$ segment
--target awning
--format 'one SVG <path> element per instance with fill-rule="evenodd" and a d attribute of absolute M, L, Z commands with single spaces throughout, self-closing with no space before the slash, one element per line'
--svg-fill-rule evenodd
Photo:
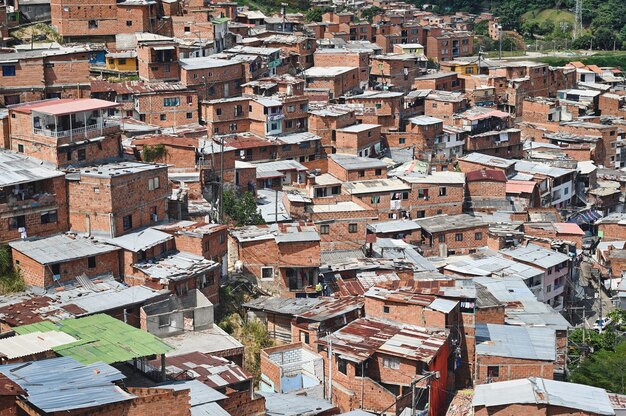
<path fill-rule="evenodd" d="M 603 217 L 599 212 L 590 209 L 588 210 L 582 211 L 570 217 L 567 222 L 571 223 L 584 224 L 590 224 L 594 222 Z"/>
<path fill-rule="evenodd" d="M 174 50 L 175 48 L 175 46 L 159 46 L 152 48 L 156 51 L 169 50 Z"/>

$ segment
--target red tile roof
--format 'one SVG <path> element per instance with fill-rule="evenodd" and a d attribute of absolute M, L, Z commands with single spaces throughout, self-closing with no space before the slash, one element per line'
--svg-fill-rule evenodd
<path fill-rule="evenodd" d="M 574 223 L 553 223 L 554 227 L 559 234 L 565 234 L 584 235 L 584 231 L 580 228 L 578 224 Z"/>

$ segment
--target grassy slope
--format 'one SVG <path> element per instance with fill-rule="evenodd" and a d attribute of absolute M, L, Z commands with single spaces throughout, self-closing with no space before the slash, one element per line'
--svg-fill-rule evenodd
<path fill-rule="evenodd" d="M 552 20 L 556 26 L 560 22 L 566 22 L 570 24 L 570 27 L 573 27 L 575 20 L 575 15 L 568 11 L 564 10 L 550 9 L 539 11 L 534 10 L 524 13 L 521 18 L 523 22 L 533 21 L 540 25 L 545 21 Z"/>
<path fill-rule="evenodd" d="M 613 53 L 609 52 L 604 52 L 591 56 L 552 57 L 548 57 L 534 58 L 533 60 L 547 63 L 553 66 L 562 66 L 572 61 L 580 61 L 588 65 L 596 65 L 602 67 L 606 66 L 613 67 L 617 67 L 623 70 L 626 70 L 626 52 L 622 51 Z"/>

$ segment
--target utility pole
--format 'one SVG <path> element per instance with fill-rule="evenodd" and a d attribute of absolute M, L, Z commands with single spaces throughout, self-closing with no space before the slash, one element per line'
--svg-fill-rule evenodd
<path fill-rule="evenodd" d="M 332 375 L 333 371 L 332 358 L 332 335 L 329 331 L 328 333 L 329 345 L 328 351 L 329 371 L 329 378 L 328 395 L 328 399 L 332 406 Z"/>
<path fill-rule="evenodd" d="M 574 35 L 574 39 L 575 39 L 582 34 L 582 0 L 576 0 L 575 9 L 575 18 Z"/>
<path fill-rule="evenodd" d="M 499 60 L 503 59 L 502 58 L 502 25 L 498 25 L 499 43 Z"/>

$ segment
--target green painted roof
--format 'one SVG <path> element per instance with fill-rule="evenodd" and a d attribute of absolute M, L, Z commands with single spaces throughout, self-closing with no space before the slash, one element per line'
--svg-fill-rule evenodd
<path fill-rule="evenodd" d="M 231 20 L 230 18 L 226 17 L 219 17 L 221 18 L 216 18 L 212 20 L 214 22 L 218 24 L 226 23 L 227 22 Z"/>
<path fill-rule="evenodd" d="M 61 331 L 73 336 L 79 341 L 52 348 L 57 354 L 64 356 L 69 356 L 86 365 L 101 361 L 109 364 L 126 361 L 136 358 L 165 353 L 172 350 L 173 348 L 148 332 L 138 329 L 105 314 L 99 314 L 80 318 L 63 320 L 57 323 L 47 322 L 46 321 L 14 328 L 15 332 L 20 335 L 38 331 L 44 332 L 54 330 Z"/>

